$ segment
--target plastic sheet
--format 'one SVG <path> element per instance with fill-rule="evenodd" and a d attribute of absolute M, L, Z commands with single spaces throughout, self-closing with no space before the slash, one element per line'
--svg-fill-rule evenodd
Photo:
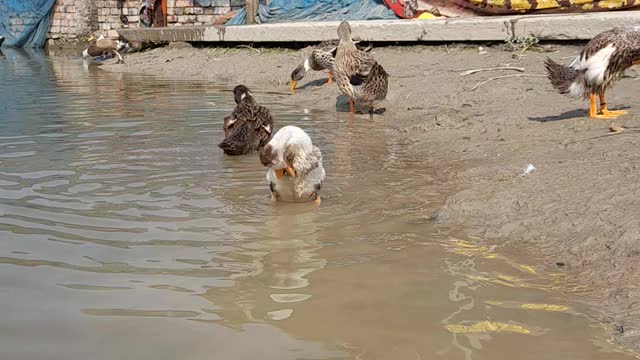
<path fill-rule="evenodd" d="M 0 0 L 0 36 L 6 37 L 3 46 L 30 47 L 42 47 L 46 41 L 52 18 L 55 0 Z"/>
<path fill-rule="evenodd" d="M 393 19 L 398 18 L 384 3 L 382 0 L 273 0 L 268 6 L 260 4 L 257 19 L 257 23 L 299 22 L 304 21 L 331 21 L 354 20 Z M 243 8 L 237 12 L 235 16 L 226 25 L 244 25 L 246 17 L 245 9 Z"/>

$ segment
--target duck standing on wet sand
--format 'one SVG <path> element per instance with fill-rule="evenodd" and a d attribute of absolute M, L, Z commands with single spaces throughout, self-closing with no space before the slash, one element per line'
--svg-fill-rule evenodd
<path fill-rule="evenodd" d="M 569 66 L 560 65 L 549 58 L 545 60 L 545 67 L 552 85 L 559 93 L 573 97 L 589 98 L 590 102 L 589 117 L 596 119 L 610 119 L 628 113 L 624 111 L 616 111 L 608 110 L 605 98 L 605 91 L 611 88 L 616 80 L 622 77 L 626 69 L 634 65 L 640 64 L 640 27 L 619 27 L 601 33 L 596 36 L 582 49 L 580 53 Z M 600 105 L 600 111 L 598 112 L 595 95 L 599 95 Z"/>
<path fill-rule="evenodd" d="M 277 132 L 269 142 L 260 152 L 260 162 L 269 168 L 266 178 L 270 188 L 272 199 L 293 202 L 300 202 L 313 201 L 319 205 L 321 201 L 319 194 L 326 174 L 322 164 L 322 155 L 320 149 L 313 145 L 309 136 L 301 128 L 294 126 L 285 126 Z"/>
<path fill-rule="evenodd" d="M 118 63 L 124 63 L 124 60 L 122 56 L 119 52 L 127 46 L 125 42 L 118 40 L 105 39 L 103 35 L 100 35 L 99 38 L 94 40 L 94 36 L 89 36 L 88 41 L 92 44 L 82 52 L 82 58 L 96 57 L 100 57 L 106 54 L 110 53 L 114 53 L 118 58 Z"/>
<path fill-rule="evenodd" d="M 291 75 L 291 81 L 290 90 L 294 92 L 298 81 L 303 79 L 307 71 L 312 70 L 316 71 L 329 70 L 327 84 L 332 84 L 332 69 L 336 50 L 337 50 L 338 41 L 336 40 L 322 42 L 312 48 L 311 53 L 306 55 L 303 63 L 294 69 Z"/>
<path fill-rule="evenodd" d="M 231 115 L 224 118 L 224 123 L 223 127 L 225 135 L 225 139 L 218 145 L 227 155 L 242 155 L 259 150 L 266 145 L 271 137 L 273 126 L 273 119 L 269 110 L 256 102 L 250 90 L 245 85 L 237 85 L 233 91 L 235 103 L 237 104 Z"/>
<path fill-rule="evenodd" d="M 332 70 L 339 40 L 329 40 L 312 47 L 311 52 L 306 54 L 304 61 L 297 67 L 293 71 L 291 75 L 290 91 L 294 92 L 298 82 L 303 79 L 307 71 L 312 70 L 316 71 L 329 70 L 327 84 L 331 84 L 333 82 L 332 77 Z M 373 47 L 372 46 L 360 50 L 367 52 Z"/>
<path fill-rule="evenodd" d="M 350 98 L 350 112 L 354 113 L 354 103 L 357 102 L 370 108 L 369 112 L 372 118 L 375 105 L 386 98 L 388 86 L 388 75 L 382 66 L 368 53 L 358 49 L 352 39 L 350 26 L 348 22 L 344 21 L 339 25 L 338 34 L 340 41 L 336 53 L 333 69 L 333 74 L 338 86 L 342 93 Z"/>

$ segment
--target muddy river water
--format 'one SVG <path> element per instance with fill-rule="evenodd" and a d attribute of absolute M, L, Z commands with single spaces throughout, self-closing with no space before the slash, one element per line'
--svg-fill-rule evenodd
<path fill-rule="evenodd" d="M 271 108 L 277 127 L 294 124 L 305 128 L 323 151 L 327 173 L 322 204 L 272 204 L 257 156 L 225 157 L 216 145 L 222 137 L 221 120 L 233 108 L 232 85 L 107 73 L 76 58 L 48 57 L 39 52 L 2 49 L 0 65 L 0 359 L 458 359 L 629 359 L 637 356 L 612 344 L 603 325 L 591 313 L 562 294 L 570 285 L 561 274 L 540 273 L 534 260 L 517 258 L 435 227 L 428 219 L 444 197 L 434 190 L 435 172 L 418 148 L 397 142 L 383 121 L 348 123 L 346 116 L 331 109 L 311 109 L 278 105 L 279 94 L 253 89 L 259 101 Z"/>

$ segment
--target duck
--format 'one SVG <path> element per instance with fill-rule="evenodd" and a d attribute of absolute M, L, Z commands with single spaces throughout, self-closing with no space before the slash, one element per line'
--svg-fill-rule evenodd
<path fill-rule="evenodd" d="M 300 128 L 295 126 L 285 126 L 278 131 L 260 152 L 260 163 L 268 168 L 266 179 L 270 189 L 272 201 L 304 202 L 311 201 L 319 205 L 321 201 L 319 193 L 326 175 L 322 162 L 322 154 L 319 148 L 313 145 L 312 141 L 308 134 Z"/>
<path fill-rule="evenodd" d="M 625 70 L 634 65 L 640 64 L 640 27 L 635 27 L 616 27 L 598 34 L 584 46 L 571 64 L 567 66 L 559 64 L 547 57 L 544 65 L 549 79 L 554 89 L 561 94 L 577 98 L 589 99 L 590 103 L 588 116 L 593 119 L 611 119 L 628 113 L 622 110 L 609 110 L 606 103 L 605 92 L 614 86 L 615 81 L 622 77 Z M 598 110 L 596 97 L 599 98 L 600 106 Z"/>
<path fill-rule="evenodd" d="M 225 154 L 230 155 L 242 155 L 257 151 L 266 145 L 269 141 L 271 137 L 273 126 L 273 119 L 269 109 L 258 104 L 248 87 L 244 85 L 237 85 L 233 90 L 234 99 L 236 106 L 232 113 L 228 116 L 224 118 L 223 128 L 225 136 L 224 140 L 217 146 L 222 149 Z"/>
<path fill-rule="evenodd" d="M 106 39 L 102 34 L 96 40 L 92 35 L 87 39 L 91 44 L 87 49 L 83 50 L 82 55 L 83 58 L 90 58 L 101 57 L 107 54 L 114 53 L 118 58 L 117 63 L 124 63 L 124 60 L 122 56 L 119 51 L 124 49 L 128 46 L 125 42 L 118 40 Z"/>
<path fill-rule="evenodd" d="M 388 75 L 384 68 L 368 53 L 358 49 L 352 39 L 350 25 L 346 20 L 339 24 L 338 30 L 339 44 L 337 48 L 333 69 L 333 75 L 340 90 L 343 94 L 349 97 L 350 108 L 350 112 L 354 114 L 354 106 L 356 102 L 368 107 L 370 115 L 373 118 L 374 106 L 386 98 L 388 87 Z"/>
<path fill-rule="evenodd" d="M 306 54 L 303 62 L 294 69 L 291 74 L 290 91 L 295 93 L 295 89 L 298 82 L 301 81 L 309 70 L 319 71 L 328 70 L 328 75 L 327 84 L 333 83 L 333 75 L 332 70 L 339 40 L 328 40 L 311 47 L 311 51 Z M 372 45 L 367 46 L 369 47 L 359 49 L 366 52 L 372 49 Z M 354 44 L 360 43 L 360 39 L 354 39 Z"/>

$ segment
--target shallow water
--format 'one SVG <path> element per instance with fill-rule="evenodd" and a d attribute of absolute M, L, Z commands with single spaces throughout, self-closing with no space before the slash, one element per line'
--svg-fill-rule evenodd
<path fill-rule="evenodd" d="M 221 120 L 234 106 L 229 85 L 107 73 L 73 58 L 48 58 L 40 52 L 6 51 L 0 57 L 0 242 L 0 358 L 5 359 L 583 359 L 623 359 L 635 356 L 612 345 L 603 327 L 561 293 L 569 287 L 561 274 L 541 274 L 535 266 L 435 228 L 428 218 L 444 198 L 433 187 L 436 172 L 419 148 L 393 141 L 392 132 L 382 121 L 358 121 L 350 127 L 345 115 L 330 109 L 306 109 L 278 104 L 281 95 L 252 89 L 260 101 L 271 108 L 277 128 L 292 124 L 305 128 L 322 150 L 328 175 L 320 208 L 309 204 L 272 204 L 257 156 L 226 158 L 216 146 L 222 137 Z"/>

